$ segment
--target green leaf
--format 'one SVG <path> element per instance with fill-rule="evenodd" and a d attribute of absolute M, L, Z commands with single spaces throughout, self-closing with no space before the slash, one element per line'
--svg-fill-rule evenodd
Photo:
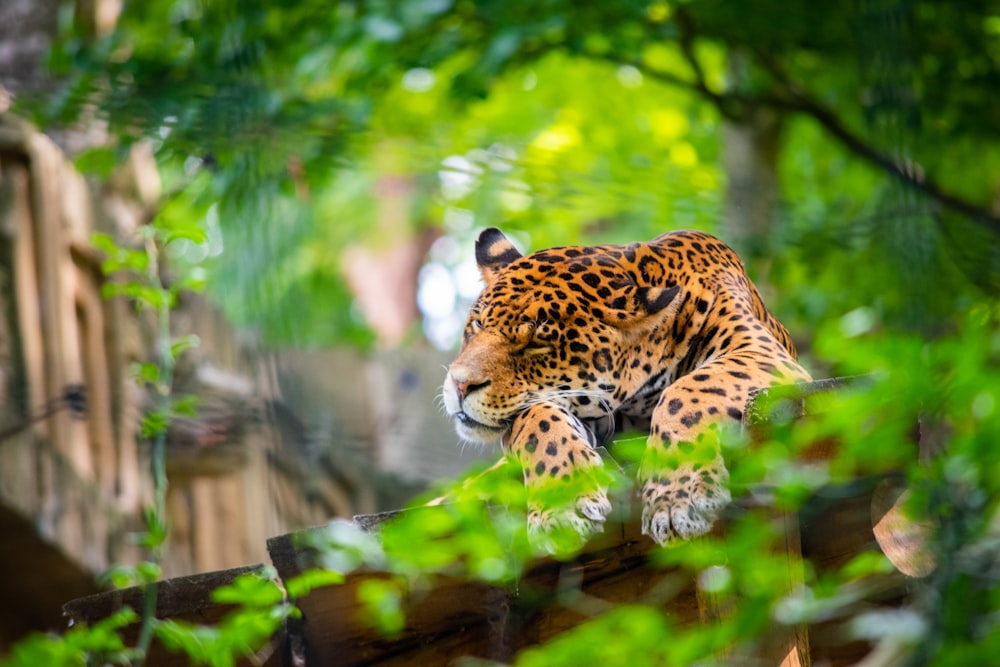
<path fill-rule="evenodd" d="M 158 581 L 162 576 L 162 568 L 158 563 L 147 561 L 143 561 L 136 566 L 136 573 L 140 581 L 144 583 L 148 583 Z"/>
<path fill-rule="evenodd" d="M 203 270 L 191 270 L 189 274 L 176 281 L 172 286 L 172 288 L 176 294 L 182 291 L 201 292 L 205 290 L 208 284 L 208 280 Z"/>
<path fill-rule="evenodd" d="M 118 589 L 126 588 L 134 584 L 137 579 L 136 569 L 133 567 L 122 564 L 115 564 L 97 577 L 98 584 L 105 585 L 109 584 Z"/>
<path fill-rule="evenodd" d="M 162 245 L 165 247 L 178 240 L 187 240 L 199 246 L 206 241 L 208 237 L 206 232 L 202 225 L 196 222 L 178 221 L 173 221 L 168 225 L 161 229 Z"/>
<path fill-rule="evenodd" d="M 75 161 L 76 168 L 81 172 L 95 175 L 105 179 L 111 175 L 118 163 L 118 156 L 113 148 L 105 146 L 100 146 L 85 150 L 79 154 Z"/>
<path fill-rule="evenodd" d="M 294 599 L 301 598 L 317 588 L 334 585 L 342 584 L 346 578 L 343 573 L 325 569 L 311 569 L 285 582 L 285 585 L 290 598 Z"/>
<path fill-rule="evenodd" d="M 110 275 L 119 271 L 126 271 L 145 272 L 149 264 L 149 255 L 143 250 L 136 250 L 118 244 L 110 235 L 103 233 L 94 233 L 91 237 L 91 241 L 94 246 L 105 253 L 106 257 L 102 264 L 102 270 L 105 274 Z"/>
<path fill-rule="evenodd" d="M 364 607 L 368 614 L 367 619 L 386 636 L 395 636 L 405 628 L 405 619 L 402 607 L 402 592 L 398 581 L 371 578 L 365 580 L 360 583 L 357 590 L 358 600 Z"/>
<path fill-rule="evenodd" d="M 170 351 L 173 358 L 177 359 L 183 351 L 193 348 L 197 348 L 200 344 L 200 338 L 195 334 L 190 334 L 173 339 L 170 346 Z"/>
<path fill-rule="evenodd" d="M 106 233 L 96 232 L 91 235 L 91 242 L 97 249 L 101 250 L 110 255 L 115 254 L 121 249 L 112 236 Z"/>
<path fill-rule="evenodd" d="M 154 309 L 173 306 L 175 299 L 174 295 L 168 290 L 155 288 L 138 281 L 131 281 L 127 282 L 107 282 L 102 287 L 102 295 L 106 298 L 114 296 L 126 296 Z"/>
<path fill-rule="evenodd" d="M 133 377 L 140 383 L 151 384 L 155 384 L 159 382 L 161 370 L 159 365 L 151 362 L 134 363 L 131 368 Z"/>
<path fill-rule="evenodd" d="M 868 576 L 878 574 L 884 574 L 892 572 L 895 569 L 891 562 L 883 553 L 875 551 L 867 551 L 859 554 L 853 558 L 841 568 L 839 575 L 848 581 L 861 579 Z"/>
<path fill-rule="evenodd" d="M 118 632 L 124 627 L 138 621 L 138 615 L 129 608 L 124 608 L 91 625 L 80 625 L 72 628 L 62 635 L 35 633 L 15 644 L 3 663 L 7 667 L 84 667 L 89 655 L 102 656 L 105 663 L 126 664 L 124 656 L 126 648 Z"/>
<path fill-rule="evenodd" d="M 148 549 L 154 550 L 163 545 L 166 540 L 168 533 L 167 526 L 164 521 L 164 517 L 160 517 L 156 512 L 155 508 L 150 506 L 146 508 L 144 512 L 147 528 L 146 532 L 140 534 L 138 543 Z"/>
<path fill-rule="evenodd" d="M 172 405 L 172 414 L 190 417 L 196 417 L 201 399 L 196 395 L 186 395 L 182 396 L 175 396 Z"/>
<path fill-rule="evenodd" d="M 169 419 L 170 415 L 159 411 L 151 411 L 146 414 L 142 420 L 140 426 L 140 433 L 143 438 L 150 439 L 159 435 L 166 433 L 169 427 Z"/>
<path fill-rule="evenodd" d="M 265 576 L 266 572 L 239 575 L 232 584 L 221 586 L 212 592 L 212 598 L 215 602 L 238 604 L 253 607 L 267 607 L 275 605 L 283 601 L 284 596 L 277 584 Z"/>
<path fill-rule="evenodd" d="M 547 643 L 527 649 L 518 655 L 514 664 L 520 667 L 573 667 L 584 664 L 614 667 L 652 667 L 656 665 L 684 665 L 697 663 L 696 656 L 684 655 L 691 650 L 681 642 L 682 637 L 676 632 L 663 613 L 653 608 L 640 605 L 619 605 L 609 612 L 562 633 Z"/>
<path fill-rule="evenodd" d="M 220 631 L 214 628 L 206 626 L 200 626 L 187 622 L 168 619 L 158 623 L 155 629 L 155 636 L 167 649 L 173 652 L 184 652 L 194 664 L 209 664 L 229 667 L 235 663 L 231 655 L 227 655 L 219 650 Z"/>

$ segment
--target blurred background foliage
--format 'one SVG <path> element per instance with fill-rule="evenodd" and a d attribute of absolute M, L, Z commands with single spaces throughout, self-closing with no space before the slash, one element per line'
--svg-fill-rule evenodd
<path fill-rule="evenodd" d="M 563 0 L 425 0 L 349 2 L 262 0 L 150 0 L 126 3 L 114 29 L 103 33 L 66 15 L 50 64 L 60 86 L 17 102 L 45 127 L 105 122 L 111 141 L 78 155 L 80 168 L 108 176 L 136 141 L 151 142 L 168 194 L 156 214 L 205 229 L 206 240 L 177 259 L 205 266 L 210 291 L 234 321 L 260 329 L 272 344 L 371 346 L 380 341 L 347 278 L 350 248 L 375 252 L 433 234 L 411 288 L 424 314 L 423 329 L 407 339 L 451 346 L 478 280 L 470 266 L 472 241 L 480 227 L 502 226 L 527 250 L 560 244 L 634 241 L 688 226 L 720 234 L 742 252 L 773 309 L 793 332 L 816 376 L 876 373 L 872 387 L 837 398 L 827 418 L 772 443 L 774 456 L 742 468 L 745 484 L 760 479 L 772 461 L 810 439 L 835 434 L 848 444 L 825 476 L 790 468 L 783 497 L 794 506 L 806 490 L 851 477 L 862 461 L 896 460 L 918 418 L 945 425 L 948 455 L 910 471 L 918 490 L 912 504 L 934 518 L 938 567 L 921 597 L 918 663 L 970 664 L 997 651 L 997 479 L 1000 246 L 1000 6 L 987 0 L 863 0 L 834 6 L 799 0 L 762 0 L 749 4 L 705 0 L 574 3 Z M 625 606 L 596 620 L 586 635 L 523 655 L 517 664 L 579 664 L 627 634 L 638 642 L 676 631 L 649 608 Z M 731 587 L 751 601 L 718 632 L 751 632 L 774 597 L 755 597 L 751 573 L 734 571 Z M 704 570 L 703 550 L 691 546 L 666 552 L 671 563 Z M 683 650 L 693 662 L 718 649 L 711 636 L 693 636 Z M 810 577 L 811 595 L 833 599 L 837 583 Z M 410 553 L 421 553 L 416 529 L 402 539 Z M 503 549 L 475 543 L 491 558 L 503 560 Z M 402 190 L 402 213 L 384 205 Z M 751 558 L 757 546 L 731 548 Z M 664 647 L 635 647 L 647 657 Z"/>
<path fill-rule="evenodd" d="M 133 141 L 152 140 L 160 168 L 176 180 L 174 211 L 218 229 L 225 248 L 210 263 L 211 284 L 232 318 L 261 328 L 273 342 L 324 344 L 346 339 L 361 344 L 372 341 L 342 279 L 342 249 L 352 243 L 381 246 L 422 226 L 442 229 L 460 242 L 463 255 L 438 247 L 446 264 L 466 260 L 473 228 L 497 224 L 516 231 L 526 247 L 650 238 L 667 229 L 695 227 L 721 233 L 748 255 L 760 281 L 782 293 L 773 305 L 806 337 L 813 323 L 866 303 L 888 326 L 937 331 L 968 306 L 971 285 L 995 291 L 1000 263 L 996 134 L 1000 119 L 995 97 L 1000 19 L 993 3 L 859 1 L 832 12 L 811 3 L 760 3 L 738 10 L 723 2 L 620 2 L 582 7 L 568 2 L 450 1 L 299 3 L 192 0 L 127 3 L 114 31 L 99 36 L 69 19 L 50 63 L 66 85 L 34 107 L 47 123 L 104 119 L 115 142 L 81 155 L 80 166 L 107 172 Z M 773 171 L 771 194 L 725 189 L 737 179 L 724 155 L 724 125 L 755 132 L 770 117 L 751 149 L 766 154 L 753 168 Z M 374 197 L 386 176 L 403 177 L 414 191 L 402 226 L 385 233 Z M 721 224 L 724 205 L 751 210 L 754 196 L 774 199 L 762 224 L 741 235 L 741 222 Z"/>

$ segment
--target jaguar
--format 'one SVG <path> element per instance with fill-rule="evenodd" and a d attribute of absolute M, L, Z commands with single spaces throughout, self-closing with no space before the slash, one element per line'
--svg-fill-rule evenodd
<path fill-rule="evenodd" d="M 489 227 L 477 237 L 474 255 L 485 286 L 468 315 L 459 352 L 449 367 L 443 385 L 444 406 L 462 440 L 479 443 L 500 443 L 506 455 L 519 462 L 528 492 L 528 525 L 536 533 L 566 525 L 585 536 L 601 531 L 612 509 L 604 483 L 575 494 L 570 501 L 553 507 L 532 500 L 532 489 L 589 475 L 602 465 L 597 449 L 616 432 L 642 430 L 646 440 L 637 470 L 643 532 L 661 545 L 707 533 L 730 501 L 729 477 L 718 435 L 721 429 L 740 425 L 750 394 L 769 385 L 809 381 L 787 329 L 768 311 L 739 256 L 720 239 L 700 231 L 671 231 L 649 241 L 630 244 L 556 247 L 523 255 L 499 229 Z"/>

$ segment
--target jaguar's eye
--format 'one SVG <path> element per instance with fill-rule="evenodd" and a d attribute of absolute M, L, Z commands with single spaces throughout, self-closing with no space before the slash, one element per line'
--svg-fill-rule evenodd
<path fill-rule="evenodd" d="M 538 354 L 543 354 L 551 352 L 553 348 L 551 345 L 545 342 L 536 340 L 531 340 L 522 348 L 522 352 L 529 355 Z"/>
<path fill-rule="evenodd" d="M 475 319 L 470 322 L 470 327 L 473 332 L 478 332 L 482 330 L 483 326 L 481 320 Z"/>

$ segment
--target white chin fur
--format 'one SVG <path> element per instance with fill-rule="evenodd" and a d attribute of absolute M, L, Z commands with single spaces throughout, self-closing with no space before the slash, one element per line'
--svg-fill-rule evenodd
<path fill-rule="evenodd" d="M 506 429 L 502 427 L 494 427 L 478 422 L 475 415 L 464 416 L 460 400 L 452 378 L 449 373 L 445 379 L 443 386 L 443 401 L 446 413 L 454 420 L 456 432 L 465 442 L 480 444 L 494 444 L 500 442 Z"/>
<path fill-rule="evenodd" d="M 461 439 L 470 443 L 491 445 L 492 444 L 499 444 L 502 440 L 504 430 L 491 428 L 480 425 L 472 425 L 460 421 L 456 418 L 454 423 L 456 432 Z"/>

